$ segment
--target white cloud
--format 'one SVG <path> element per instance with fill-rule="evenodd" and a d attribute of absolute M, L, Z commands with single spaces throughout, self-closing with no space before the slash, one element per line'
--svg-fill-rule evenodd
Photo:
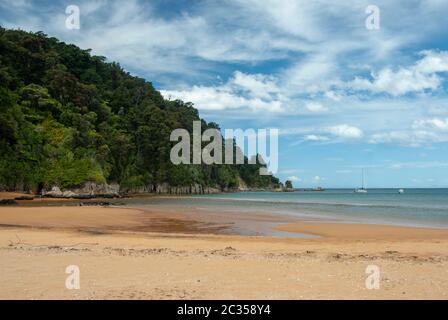
<path fill-rule="evenodd" d="M 304 93 L 314 93 L 326 91 L 333 85 L 339 83 L 337 74 L 338 68 L 337 63 L 333 59 L 332 55 L 316 53 L 298 62 L 291 67 L 284 71 L 281 77 L 284 79 L 284 85 L 286 90 L 292 94 L 299 92 Z"/>
<path fill-rule="evenodd" d="M 385 68 L 376 73 L 374 71 L 371 75 L 373 80 L 358 77 L 347 85 L 354 90 L 366 90 L 378 93 L 380 92 L 387 93 L 393 96 L 398 96 L 415 92 L 422 92 L 426 90 L 435 91 L 441 86 L 443 79 L 438 73 L 448 72 L 448 52 L 444 51 L 433 51 L 427 50 L 422 52 L 423 58 L 418 61 L 413 65 L 409 67 L 401 67 L 396 70 L 389 68 Z"/>
<path fill-rule="evenodd" d="M 251 75 L 236 71 L 233 76 L 227 83 L 216 86 L 194 86 L 188 89 L 182 90 L 160 90 L 165 97 L 179 99 L 186 101 L 193 102 L 198 109 L 203 110 L 216 110 L 233 109 L 248 108 L 254 111 L 263 111 L 278 112 L 283 110 L 283 100 L 286 99 L 279 94 L 279 90 L 273 78 L 261 75 Z"/>
<path fill-rule="evenodd" d="M 320 141 L 318 142 L 328 141 L 331 139 L 325 136 L 310 134 L 312 135 L 306 135 L 304 136 L 304 140 L 309 141 Z"/>
<path fill-rule="evenodd" d="M 412 147 L 419 147 L 423 145 L 430 145 L 436 143 L 448 142 L 448 119 L 430 118 L 432 119 L 421 119 L 413 121 L 411 128 L 405 130 L 377 133 L 370 136 L 369 141 L 370 143 L 377 144 L 381 143 L 396 144 Z"/>
<path fill-rule="evenodd" d="M 421 52 L 424 57 L 416 63 L 415 69 L 419 72 L 426 73 L 426 74 L 444 72 L 448 72 L 448 51 L 440 51 L 426 50 Z"/>
<path fill-rule="evenodd" d="M 240 5 L 250 10 L 251 13 L 259 17 L 263 17 L 263 21 L 273 25 L 276 28 L 281 31 L 310 41 L 314 41 L 322 36 L 318 26 L 318 21 L 316 21 L 316 15 L 308 14 L 313 10 L 317 9 L 314 4 L 306 1 L 286 0 L 280 2 L 273 0 L 260 1 L 256 0 L 237 1 Z"/>
<path fill-rule="evenodd" d="M 319 129 L 311 128 L 291 128 L 280 131 L 281 134 L 288 135 L 303 135 L 301 140 L 295 142 L 291 145 L 296 145 L 301 143 L 305 141 L 314 142 L 342 142 L 348 140 L 354 140 L 361 139 L 364 135 L 361 129 L 356 127 L 345 124 L 340 125 L 332 126 Z M 325 134 L 315 134 L 313 133 L 307 134 L 307 131 L 319 131 Z"/>
<path fill-rule="evenodd" d="M 23 9 L 31 8 L 32 6 L 32 1 L 30 0 L 20 0 L 12 1 L 4 0 L 0 0 L 0 6 L 6 6 L 18 8 Z"/>
<path fill-rule="evenodd" d="M 380 144 L 384 143 L 389 144 L 398 144 L 404 146 L 415 147 L 419 147 L 423 145 L 429 145 L 435 143 L 448 142 L 448 134 L 442 134 L 435 132 L 423 130 L 409 130 L 407 131 L 394 131 L 374 134 L 369 137 L 369 143 L 376 144 Z"/>
<path fill-rule="evenodd" d="M 328 108 L 322 104 L 318 102 L 307 102 L 306 104 L 305 102 L 305 107 L 308 111 L 313 112 L 319 113 L 320 112 L 324 112 L 328 111 Z"/>
<path fill-rule="evenodd" d="M 286 180 L 289 180 L 293 182 L 299 182 L 303 180 L 297 176 L 290 176 L 286 178 L 288 179 Z"/>
<path fill-rule="evenodd" d="M 342 101 L 340 100 L 344 97 L 342 95 L 334 91 L 327 91 L 325 94 L 326 97 L 332 100 L 337 101 Z"/>
<path fill-rule="evenodd" d="M 279 92 L 280 90 L 276 83 L 276 79 L 272 76 L 268 76 L 260 74 L 246 74 L 240 71 L 236 71 L 233 78 L 230 81 L 230 85 L 234 87 L 237 90 L 247 91 L 251 96 L 264 99 L 271 99 L 271 95 Z"/>
<path fill-rule="evenodd" d="M 344 124 L 340 125 L 334 126 L 324 129 L 326 131 L 338 137 L 352 139 L 359 139 L 363 137 L 363 134 L 362 130 L 356 127 L 347 125 L 348 124 Z"/>
<path fill-rule="evenodd" d="M 217 87 L 193 86 L 191 89 L 178 91 L 174 90 L 161 90 L 161 93 L 167 98 L 173 98 L 194 103 L 196 108 L 200 110 L 218 110 L 231 109 L 248 108 L 255 111 L 258 110 L 279 111 L 282 105 L 278 102 L 269 102 L 256 98 L 245 98 L 232 91 L 227 88 Z"/>
<path fill-rule="evenodd" d="M 435 129 L 443 131 L 448 131 L 448 118 L 444 119 L 432 118 L 434 119 L 417 120 L 414 122 L 413 127 L 415 129 Z"/>

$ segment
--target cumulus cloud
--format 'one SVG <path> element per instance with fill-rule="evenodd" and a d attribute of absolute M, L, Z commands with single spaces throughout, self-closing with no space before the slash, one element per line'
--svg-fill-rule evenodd
<path fill-rule="evenodd" d="M 230 86 L 232 86 L 237 90 L 245 91 L 254 97 L 267 99 L 271 99 L 272 95 L 281 92 L 276 82 L 277 81 L 275 77 L 261 74 L 248 74 L 238 71 L 236 71 L 233 78 L 230 79 Z"/>
<path fill-rule="evenodd" d="M 422 58 L 413 65 L 408 67 L 401 67 L 395 70 L 390 68 L 385 68 L 377 72 L 371 74 L 372 80 L 358 77 L 347 85 L 352 89 L 359 90 L 366 90 L 377 93 L 380 92 L 387 93 L 393 96 L 398 96 L 410 93 L 423 92 L 426 90 L 432 91 L 437 90 L 441 86 L 443 79 L 439 73 L 448 72 L 448 52 L 444 51 L 434 51 L 429 50 L 421 52 Z"/>
<path fill-rule="evenodd" d="M 447 72 L 448 70 L 448 51 L 441 51 L 425 50 L 421 52 L 424 57 L 416 63 L 415 68 L 417 71 L 428 74 L 432 73 Z"/>
<path fill-rule="evenodd" d="M 251 75 L 236 71 L 233 76 L 227 83 L 216 86 L 196 86 L 183 90 L 161 90 L 161 93 L 168 98 L 180 99 L 186 101 L 193 102 L 198 109 L 203 110 L 218 110 L 231 109 L 248 108 L 254 111 L 262 111 L 278 112 L 283 110 L 283 102 L 284 98 L 279 94 L 279 90 L 273 78 L 262 75 Z"/>
<path fill-rule="evenodd" d="M 299 177 L 297 176 L 290 176 L 286 178 L 288 179 L 286 180 L 289 180 L 293 182 L 299 182 L 303 180 Z"/>

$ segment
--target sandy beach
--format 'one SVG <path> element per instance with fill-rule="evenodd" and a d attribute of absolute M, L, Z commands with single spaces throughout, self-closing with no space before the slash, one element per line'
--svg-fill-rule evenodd
<path fill-rule="evenodd" d="M 155 206 L 149 210 L 121 208 L 61 206 L 30 206 L 0 207 L 0 299 L 448 299 L 448 230 L 400 227 L 394 226 L 327 223 L 308 221 L 288 221 L 264 215 L 252 217 L 252 222 L 234 216 L 233 221 L 220 219 L 216 214 L 209 221 L 206 214 L 196 215 L 173 208 Z M 271 227 L 286 234 L 303 233 L 316 236 L 312 238 L 243 236 L 236 234 L 234 226 L 241 223 L 255 224 L 260 220 L 262 228 Z M 65 268 L 70 265 L 80 266 L 80 290 L 67 290 Z M 366 289 L 366 268 L 370 265 L 378 266 L 380 273 L 380 289 Z"/>

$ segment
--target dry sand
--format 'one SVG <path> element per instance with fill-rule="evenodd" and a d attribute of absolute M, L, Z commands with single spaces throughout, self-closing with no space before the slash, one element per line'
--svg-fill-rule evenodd
<path fill-rule="evenodd" d="M 117 208 L 53 206 L 49 207 L 0 207 L 0 299 L 360 299 L 448 299 L 448 230 L 409 228 L 388 226 L 303 222 L 284 223 L 275 227 L 279 230 L 314 234 L 322 237 L 312 239 L 261 237 L 227 235 L 229 222 L 204 221 L 204 215 L 191 217 L 172 208 L 155 206 L 151 211 Z M 68 290 L 65 286 L 67 265 L 76 265 L 80 267 L 81 290 Z M 380 289 L 368 290 L 365 285 L 367 268 L 370 264 L 380 267 Z"/>

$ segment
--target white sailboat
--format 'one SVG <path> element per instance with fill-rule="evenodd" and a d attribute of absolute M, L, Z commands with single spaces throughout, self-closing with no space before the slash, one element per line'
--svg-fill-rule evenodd
<path fill-rule="evenodd" d="M 364 186 L 364 169 L 362 169 L 362 187 L 360 188 L 355 189 L 354 192 L 357 193 L 366 193 L 368 192 L 366 188 Z"/>

